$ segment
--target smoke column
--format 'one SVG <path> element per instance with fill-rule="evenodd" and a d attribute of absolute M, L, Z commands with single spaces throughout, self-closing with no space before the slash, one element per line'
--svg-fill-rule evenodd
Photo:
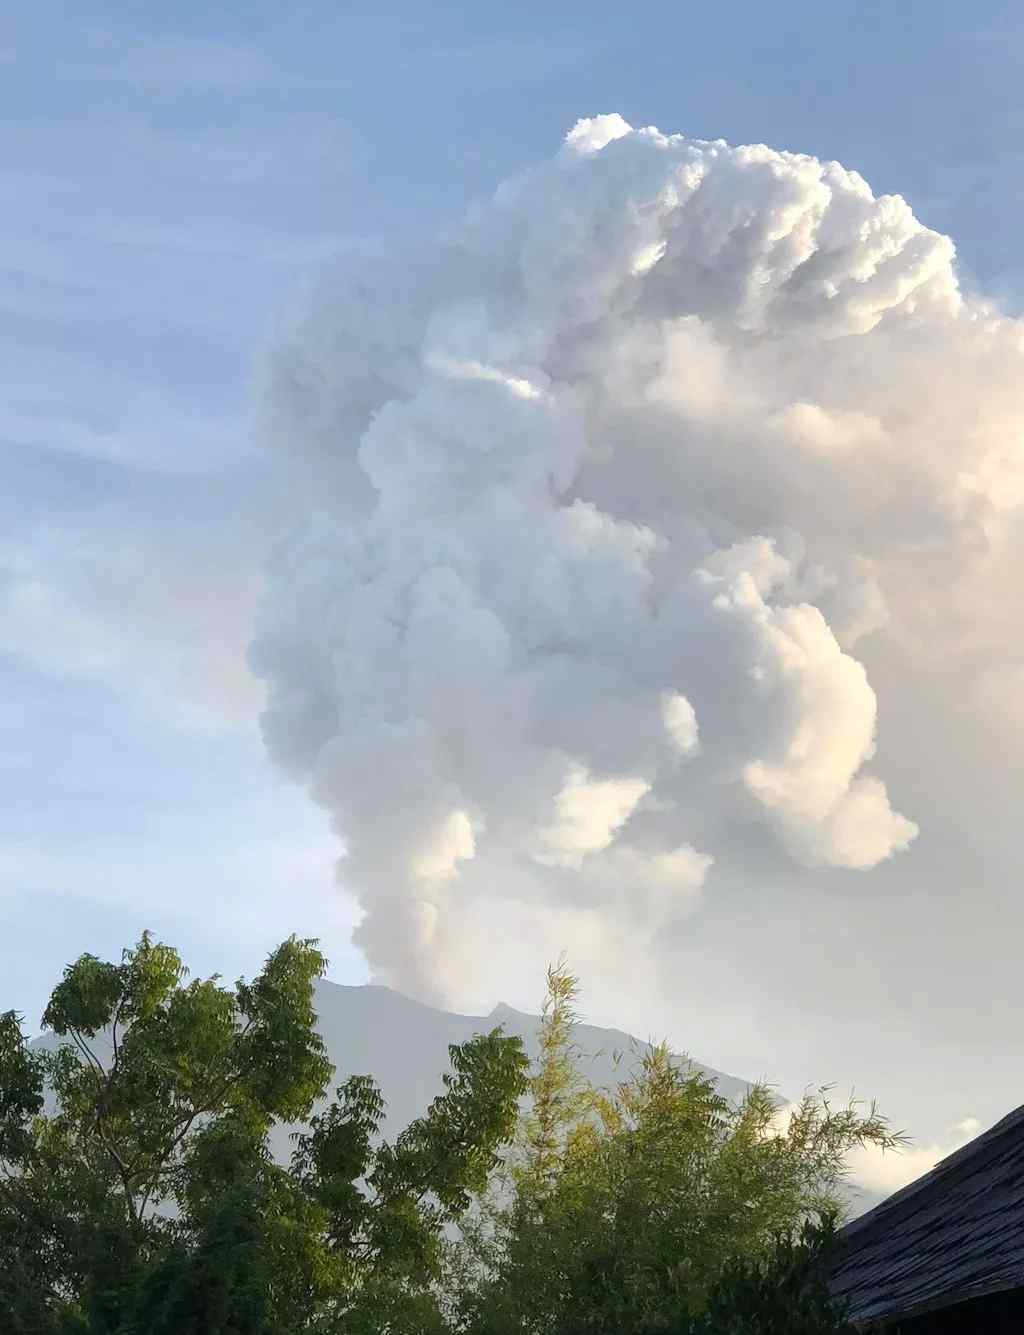
<path fill-rule="evenodd" d="M 846 870 L 850 885 L 928 836 L 927 811 L 897 809 L 875 757 L 878 703 L 861 651 L 882 641 L 922 672 L 956 661 L 944 690 L 998 712 L 1018 697 L 1021 612 L 1012 590 L 1020 547 L 1022 325 L 960 292 L 951 241 L 922 225 L 899 196 L 875 197 L 859 174 L 811 157 L 634 129 L 615 114 L 578 122 L 552 159 L 500 186 L 492 199 L 420 244 L 343 261 L 288 310 L 268 360 L 266 431 L 307 486 L 306 511 L 277 551 L 251 658 L 269 691 L 263 728 L 268 750 L 330 812 L 345 849 L 339 875 L 365 911 L 357 937 L 379 979 L 431 1000 L 486 994 L 492 956 L 543 963 L 567 947 L 575 964 L 631 971 L 669 967 L 663 944 L 733 865 Z"/>

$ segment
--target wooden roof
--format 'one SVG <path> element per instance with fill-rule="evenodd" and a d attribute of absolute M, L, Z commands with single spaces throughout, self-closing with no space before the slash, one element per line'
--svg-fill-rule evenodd
<path fill-rule="evenodd" d="M 850 1318 L 857 1322 L 905 1317 L 984 1295 L 1024 1287 L 1024 1105 L 921 1177 L 845 1227 L 829 1281 L 834 1296 L 848 1303 Z"/>

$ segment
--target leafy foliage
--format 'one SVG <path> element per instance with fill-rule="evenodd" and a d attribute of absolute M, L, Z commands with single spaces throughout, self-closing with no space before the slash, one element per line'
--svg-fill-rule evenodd
<path fill-rule="evenodd" d="M 711 1288 L 703 1313 L 678 1330 L 678 1335 L 845 1335 L 854 1331 L 834 1305 L 823 1277 L 824 1266 L 837 1242 L 835 1214 L 826 1211 L 816 1223 L 806 1219 L 798 1232 L 775 1234 L 766 1253 L 755 1257 L 735 1256 L 721 1270 Z"/>
<path fill-rule="evenodd" d="M 289 1335 L 293 1332 L 425 1332 L 442 1327 L 435 1290 L 444 1254 L 443 1233 L 487 1182 L 500 1146 L 512 1134 L 527 1067 L 519 1042 L 496 1031 L 453 1048 L 444 1093 L 390 1146 L 378 1136 L 384 1100 L 369 1076 L 351 1076 L 325 1104 L 332 1068 L 316 1029 L 312 987 L 326 966 L 315 942 L 290 939 L 271 954 L 257 978 L 228 989 L 216 978 L 190 981 L 177 952 L 145 935 L 116 965 L 85 954 L 66 970 L 44 1013 L 44 1025 L 65 1041 L 52 1053 L 32 1051 L 14 1014 L 0 1016 L 0 1310 L 12 1335 Z M 307 1122 L 287 1168 L 272 1161 L 268 1136 L 275 1123 Z M 56 1110 L 44 1114 L 45 1083 L 52 1088 Z"/>
<path fill-rule="evenodd" d="M 769 1088 L 756 1084 L 738 1106 L 721 1096 L 709 1079 L 661 1046 L 642 1053 L 629 1074 L 611 1090 L 596 1089 L 581 1079 L 570 1048 L 576 981 L 561 964 L 549 973 L 549 997 L 542 1024 L 540 1061 L 531 1083 L 532 1107 L 496 1187 L 467 1221 L 454 1265 L 461 1296 L 452 1324 L 474 1335 L 502 1335 L 520 1332 L 553 1335 L 639 1335 L 688 1330 L 733 1297 L 783 1285 L 780 1275 L 796 1258 L 785 1250 L 814 1215 L 836 1216 L 845 1154 L 852 1146 L 871 1143 L 890 1148 L 901 1142 L 873 1107 L 863 1117 L 854 1103 L 835 1111 L 826 1095 L 805 1097 L 783 1127 Z"/>
<path fill-rule="evenodd" d="M 190 981 L 177 952 L 145 935 L 116 965 L 85 955 L 67 969 L 45 1012 L 44 1023 L 65 1042 L 48 1054 L 29 1048 L 16 1015 L 0 1015 L 0 1307 L 5 1335 L 788 1335 L 838 1335 L 847 1329 L 829 1301 L 821 1266 L 834 1240 L 844 1156 L 853 1144 L 899 1144 L 875 1109 L 831 1108 L 826 1091 L 805 1099 L 784 1119 L 765 1085 L 734 1106 L 700 1073 L 661 1047 L 645 1050 L 612 1089 L 597 1088 L 583 1077 L 572 1038 L 578 984 L 563 962 L 550 969 L 538 1060 L 531 1076 L 520 1043 L 497 1030 L 449 1049 L 450 1068 L 431 1106 L 390 1143 L 382 1138 L 383 1097 L 369 1075 L 351 1075 L 327 1098 L 332 1069 L 315 1028 L 314 984 L 326 966 L 315 942 L 290 939 L 271 954 L 257 978 L 226 989 L 217 978 Z M 299 1122 L 289 1164 L 276 1163 L 269 1149 L 274 1125 Z"/>

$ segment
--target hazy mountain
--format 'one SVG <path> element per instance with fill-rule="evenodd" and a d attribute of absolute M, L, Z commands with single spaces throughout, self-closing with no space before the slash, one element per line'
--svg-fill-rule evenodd
<path fill-rule="evenodd" d="M 539 1017 L 523 1013 L 501 1004 L 485 1016 L 468 1016 L 432 1008 L 380 985 L 344 986 L 320 980 L 315 1001 L 320 1027 L 339 1081 L 350 1074 L 372 1074 L 379 1083 L 387 1103 L 386 1135 L 395 1132 L 425 1109 L 431 1098 L 441 1090 L 441 1075 L 449 1066 L 448 1047 L 502 1025 L 506 1033 L 521 1037 L 529 1056 L 536 1056 Z M 584 1071 L 598 1084 L 615 1079 L 614 1052 L 624 1052 L 623 1065 L 628 1065 L 634 1039 L 624 1032 L 581 1024 L 575 1030 L 575 1040 L 584 1055 Z M 695 1061 L 701 1070 L 715 1078 L 726 1097 L 741 1097 L 750 1084 Z"/>
<path fill-rule="evenodd" d="M 375 985 L 345 986 L 321 980 L 317 983 L 316 1002 L 320 1030 L 336 1069 L 335 1083 L 352 1074 L 373 1074 L 386 1100 L 385 1136 L 393 1136 L 424 1110 L 441 1088 L 441 1076 L 449 1066 L 448 1047 L 501 1025 L 508 1034 L 520 1036 L 530 1057 L 536 1056 L 539 1018 L 499 1003 L 487 1016 L 469 1016 L 441 1010 L 418 1002 L 388 988 Z M 619 1078 L 650 1045 L 622 1031 L 579 1023 L 573 1035 L 582 1056 L 581 1069 L 596 1084 L 608 1084 Z M 695 1068 L 715 1079 L 719 1091 L 730 1099 L 741 1099 L 752 1082 L 722 1072 L 688 1053 Z M 860 1214 L 880 1202 L 884 1197 L 851 1187 L 848 1194 L 853 1215 Z M 278 1150 L 287 1145 L 287 1132 L 279 1132 Z M 617 1068 L 614 1054 L 624 1054 Z"/>
<path fill-rule="evenodd" d="M 530 1057 L 536 1056 L 539 1018 L 499 1004 L 486 1016 L 463 1015 L 434 1008 L 379 985 L 345 986 L 322 980 L 316 983 L 315 1003 L 319 1027 L 335 1069 L 334 1086 L 353 1074 L 370 1074 L 377 1080 L 386 1101 L 383 1134 L 390 1139 L 426 1109 L 432 1098 L 442 1090 L 442 1075 L 449 1067 L 448 1048 L 501 1025 L 508 1034 L 520 1036 Z M 649 1046 L 622 1031 L 581 1024 L 574 1031 L 584 1073 L 597 1084 L 608 1084 L 620 1077 Z M 693 1057 L 693 1066 L 716 1080 L 719 1091 L 732 1100 L 742 1098 L 751 1082 L 721 1072 Z M 271 1137 L 276 1155 L 284 1159 L 290 1151 L 290 1127 L 280 1126 Z M 883 1198 L 857 1191 L 851 1202 L 858 1215 Z M 53 1046 L 56 1040 L 50 1034 L 35 1040 L 35 1045 Z M 621 1064 L 616 1066 L 615 1053 L 623 1054 Z"/>

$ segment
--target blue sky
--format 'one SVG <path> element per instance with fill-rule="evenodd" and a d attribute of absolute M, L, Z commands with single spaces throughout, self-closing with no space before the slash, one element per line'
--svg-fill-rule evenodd
<path fill-rule="evenodd" d="M 323 937 L 338 982 L 364 981 L 367 965 L 347 941 L 356 910 L 331 884 L 336 847 L 324 816 L 269 766 L 258 733 L 259 690 L 244 665 L 267 528 L 289 479 L 253 432 L 253 361 L 283 300 L 301 276 L 342 242 L 407 234 L 449 217 L 511 173 L 549 154 L 577 117 L 618 110 L 632 123 L 837 157 L 883 191 L 900 191 L 927 224 L 956 238 L 964 280 L 1017 306 L 1024 291 L 1023 14 L 1016 4 L 930 1 L 700 5 L 466 5 L 43 3 L 7 15 L 0 36 L 5 113 L 0 129 L 0 459 L 0 722 L 0 1005 L 15 1005 L 33 1025 L 62 966 L 82 949 L 114 955 L 147 926 L 177 943 L 198 971 L 252 972 L 266 948 L 292 930 Z"/>

